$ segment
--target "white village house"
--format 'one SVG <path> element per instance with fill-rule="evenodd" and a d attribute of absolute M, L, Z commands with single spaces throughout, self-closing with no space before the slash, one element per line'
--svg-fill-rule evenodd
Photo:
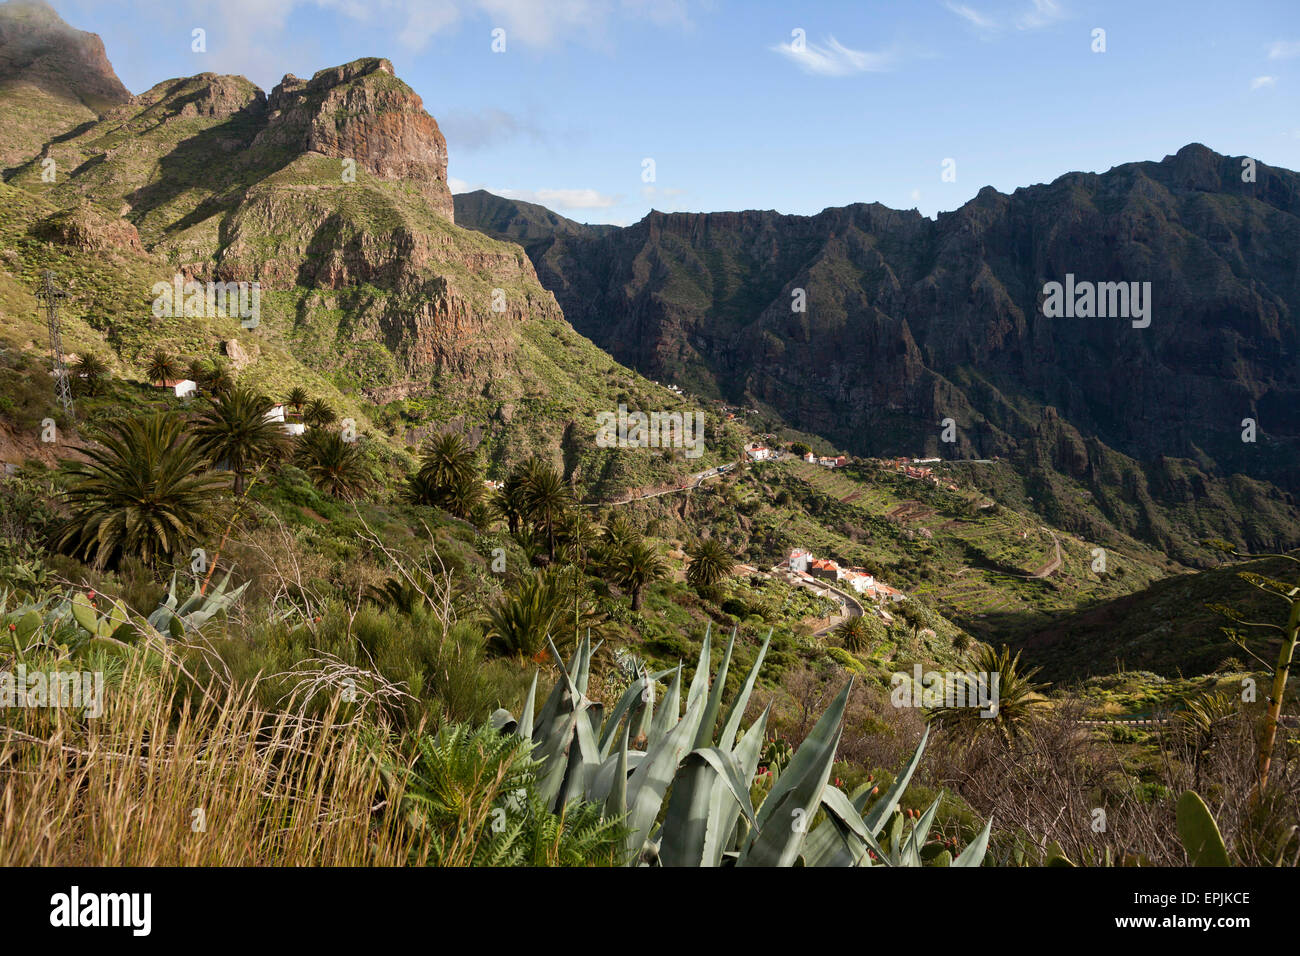
<path fill-rule="evenodd" d="M 154 383 L 153 387 L 171 389 L 177 398 L 183 398 L 195 393 L 197 389 L 197 384 L 194 380 L 187 379 L 169 380 Z"/>
<path fill-rule="evenodd" d="M 286 406 L 282 403 L 277 403 L 263 416 L 266 420 L 280 423 L 286 433 L 292 436 L 303 435 L 306 430 L 306 425 L 301 422 L 289 422 L 286 418 Z"/>
<path fill-rule="evenodd" d="M 906 598 L 901 591 L 879 581 L 870 573 L 862 569 L 842 567 L 832 559 L 819 559 L 806 549 L 796 548 L 791 550 L 782 564 L 788 568 L 792 574 L 830 581 L 847 586 L 858 594 L 879 602 L 898 603 Z"/>

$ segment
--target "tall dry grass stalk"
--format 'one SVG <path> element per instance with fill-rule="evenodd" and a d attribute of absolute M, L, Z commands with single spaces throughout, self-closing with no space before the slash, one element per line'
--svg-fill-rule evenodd
<path fill-rule="evenodd" d="M 89 720 L 77 710 L 10 708 L 0 711 L 0 865 L 189 866 L 264 865 L 401 865 L 410 861 L 412 832 L 400 824 L 397 795 L 391 792 L 374 754 L 387 735 L 368 720 L 342 719 L 337 700 L 310 717 L 292 708 L 270 713 L 257 705 L 256 682 L 238 688 L 214 679 L 202 687 L 190 681 L 176 656 L 144 653 L 128 653 L 122 679 L 105 688 L 103 716 Z"/>

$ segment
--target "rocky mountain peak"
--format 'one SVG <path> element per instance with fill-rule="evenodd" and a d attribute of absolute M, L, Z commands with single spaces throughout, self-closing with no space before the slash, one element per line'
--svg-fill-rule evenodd
<path fill-rule="evenodd" d="M 0 172 L 37 154 L 44 143 L 84 123 L 91 122 L 111 107 L 130 101 L 130 93 L 115 75 L 99 36 L 69 27 L 49 5 L 39 0 L 12 0 L 0 4 Z"/>
<path fill-rule="evenodd" d="M 289 74 L 274 88 L 268 101 L 269 123 L 257 144 L 315 152 L 329 157 L 354 160 L 358 167 L 382 179 L 409 183 L 417 187 L 435 211 L 449 220 L 454 219 L 454 208 L 447 182 L 447 144 L 435 120 L 424 109 L 421 98 L 394 74 L 391 62 L 382 58 L 366 58 L 317 72 L 309 82 Z"/>
<path fill-rule="evenodd" d="M 108 106 L 128 101 L 131 95 L 114 72 L 99 36 L 73 29 L 44 0 L 11 0 L 0 5 L 0 83 L 7 85 L 24 81 L 69 94 L 98 113 Z"/>

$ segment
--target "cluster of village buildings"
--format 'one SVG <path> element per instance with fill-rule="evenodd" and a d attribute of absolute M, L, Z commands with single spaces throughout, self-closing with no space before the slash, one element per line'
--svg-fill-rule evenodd
<path fill-rule="evenodd" d="M 897 603 L 905 599 L 905 595 L 900 591 L 880 581 L 867 571 L 857 568 L 843 567 L 833 560 L 818 558 L 806 549 L 797 548 L 790 551 L 787 558 L 776 567 L 787 569 L 791 577 L 809 582 L 820 580 L 846 586 L 857 594 L 882 604 L 886 602 Z"/>
<path fill-rule="evenodd" d="M 266 420 L 280 423 L 287 434 L 291 436 L 297 436 L 305 433 L 307 427 L 303 422 L 288 421 L 287 406 L 283 403 L 277 403 L 263 416 Z M 196 394 L 198 389 L 197 383 L 190 379 L 171 379 L 154 383 L 154 387 L 169 390 L 178 398 L 185 398 Z"/>
<path fill-rule="evenodd" d="M 779 458 L 781 453 L 766 444 L 758 442 L 753 442 L 745 446 L 746 457 L 752 461 L 762 461 Z M 830 468 L 843 467 L 849 462 L 846 456 L 818 456 L 810 451 L 802 457 L 804 461 Z"/>

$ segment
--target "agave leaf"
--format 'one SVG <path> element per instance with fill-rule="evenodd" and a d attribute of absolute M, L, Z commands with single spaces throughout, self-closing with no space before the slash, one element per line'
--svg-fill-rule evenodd
<path fill-rule="evenodd" d="M 609 798 L 617 783 L 616 772 L 623 753 L 615 752 L 605 758 L 590 785 L 586 797 L 589 802 L 602 803 Z M 625 778 L 643 763 L 646 757 L 646 752 L 633 749 L 629 747 L 626 756 Z M 623 803 L 625 811 L 627 806 L 626 795 L 627 787 L 626 779 L 623 786 L 624 794 Z"/>
<path fill-rule="evenodd" d="M 496 732 L 503 734 L 510 734 L 516 732 L 519 725 L 515 718 L 509 711 L 502 708 L 497 708 L 489 718 L 489 723 Z"/>
<path fill-rule="evenodd" d="M 711 666 L 711 621 L 706 627 L 706 631 L 696 669 L 691 681 L 687 697 L 686 706 L 688 710 L 697 698 L 703 699 L 707 694 L 709 687 L 709 673 Z"/>
<path fill-rule="evenodd" d="M 630 719 L 623 722 L 623 732 L 612 781 L 604 807 L 604 818 L 609 819 L 621 819 L 627 812 L 628 751 L 630 730 Z"/>
<path fill-rule="evenodd" d="M 662 865 L 695 867 L 706 866 L 705 847 L 709 829 L 720 825 L 720 821 L 710 812 L 714 784 L 717 779 L 717 772 L 704 757 L 701 751 L 696 750 L 686 756 L 673 779 L 672 790 L 659 838 L 660 851 L 659 858 Z"/>
<path fill-rule="evenodd" d="M 575 709 L 558 715 L 549 731 L 545 735 L 538 759 L 543 761 L 537 780 L 537 791 L 553 812 L 558 812 L 564 804 L 559 799 L 564 789 L 564 784 L 570 770 L 570 750 L 580 721 L 585 723 L 585 717 Z"/>
<path fill-rule="evenodd" d="M 754 816 L 743 771 L 733 754 L 723 749 L 710 747 L 695 750 L 685 758 L 673 782 L 673 788 L 660 837 L 660 860 L 664 866 L 714 866 L 713 850 L 721 850 L 723 829 L 726 824 L 719 812 L 714 812 L 713 795 L 720 790 L 734 801 L 752 824 Z"/>
<path fill-rule="evenodd" d="M 818 769 L 825 760 L 825 749 L 830 740 L 838 741 L 839 727 L 853 682 L 851 678 L 825 712 L 779 776 L 757 814 L 758 825 L 762 827 L 786 794 L 802 784 L 807 776 Z"/>
<path fill-rule="evenodd" d="M 535 671 L 529 690 L 526 696 L 524 706 L 517 724 L 520 736 L 531 738 L 536 692 L 540 672 Z"/>
<path fill-rule="evenodd" d="M 647 751 L 647 757 L 633 773 L 628 784 L 629 832 L 627 845 L 635 860 L 641 854 L 662 805 L 665 793 L 672 780 L 679 762 L 690 749 L 690 744 L 698 728 L 704 705 L 703 698 L 698 698 L 688 706 L 687 713 L 665 737 Z"/>
<path fill-rule="evenodd" d="M 986 853 L 990 836 L 992 819 L 990 818 L 980 833 L 950 864 L 954 867 L 977 867 L 981 865 Z"/>
<path fill-rule="evenodd" d="M 917 821 L 904 845 L 901 855 L 904 866 L 917 867 L 922 866 L 921 850 L 932 826 L 934 818 L 940 805 L 941 797 L 935 799 L 931 805 Z"/>
<path fill-rule="evenodd" d="M 753 664 L 741 689 L 729 708 L 723 731 L 718 743 L 724 747 L 731 747 L 739 731 L 742 720 L 771 640 L 773 629 L 769 628 L 768 633 L 763 642 Z"/>
<path fill-rule="evenodd" d="M 648 746 L 652 746 L 660 741 L 680 718 L 681 710 L 681 698 L 682 666 L 679 661 L 673 680 L 657 713 L 653 714 L 653 720 L 649 722 L 648 733 Z M 642 728 L 643 733 L 648 732 Z"/>
<path fill-rule="evenodd" d="M 566 694 L 570 700 L 577 701 L 576 688 L 568 675 L 576 665 L 579 651 L 575 649 L 575 655 L 567 669 L 563 659 L 548 636 L 548 644 L 562 675 L 562 679 L 556 681 L 543 707 L 533 731 L 534 744 L 542 744 L 543 740 L 548 728 L 553 727 Z"/>
<path fill-rule="evenodd" d="M 741 852 L 737 865 L 792 866 L 799 857 L 813 817 L 822 800 L 822 794 L 830 775 L 841 733 L 841 722 L 852 683 L 851 679 L 820 719 L 779 778 L 757 814 L 758 824 Z"/>
<path fill-rule="evenodd" d="M 706 707 L 701 719 L 694 746 L 698 749 L 712 744 L 714 731 L 721 706 L 721 698 L 724 692 L 726 679 L 733 654 L 737 631 L 734 627 L 717 673 L 714 678 L 711 690 L 707 697 Z M 724 746 L 729 750 L 731 746 L 731 741 L 725 741 Z"/>
<path fill-rule="evenodd" d="M 718 814 L 722 824 L 716 832 L 718 839 L 706 841 L 706 855 L 711 862 L 706 865 L 722 865 L 724 853 L 736 843 L 737 823 L 743 805 L 727 796 L 720 782 L 714 786 L 711 798 L 711 812 Z M 766 725 L 770 712 L 770 705 L 737 744 L 732 753 L 740 772 L 747 800 L 762 751 Z M 751 830 L 756 816 L 747 815 Z"/>
<path fill-rule="evenodd" d="M 580 695 L 585 695 L 589 683 L 590 667 L 593 655 L 589 628 L 586 637 L 582 640 L 580 650 L 577 656 L 578 663 L 574 679 L 574 683 Z"/>
<path fill-rule="evenodd" d="M 591 712 L 594 708 L 589 706 L 585 699 L 578 709 L 575 732 L 577 746 L 569 746 L 568 765 L 557 802 L 561 808 L 576 799 L 583 799 L 600 766 L 599 747 L 592 727 Z"/>
<path fill-rule="evenodd" d="M 647 697 L 646 691 L 651 677 L 644 675 L 632 682 L 621 696 L 605 723 L 600 739 L 602 759 L 608 756 L 612 749 L 616 733 L 625 714 L 635 712 L 643 703 L 643 695 Z"/>
<path fill-rule="evenodd" d="M 897 808 L 899 802 L 921 760 L 929 735 L 928 725 L 915 752 L 906 766 L 900 771 L 892 785 L 864 816 L 864 820 L 872 835 L 878 837 L 888 818 Z M 859 810 L 863 808 L 870 795 L 869 789 L 860 796 L 861 803 Z"/>
<path fill-rule="evenodd" d="M 840 788 L 828 785 L 823 789 L 822 806 L 827 810 L 827 819 L 812 832 L 805 844 L 804 854 L 805 864 L 809 866 L 872 866 L 867 850 L 871 850 L 884 865 L 889 865 L 886 855 L 862 818 L 859 810 Z"/>

